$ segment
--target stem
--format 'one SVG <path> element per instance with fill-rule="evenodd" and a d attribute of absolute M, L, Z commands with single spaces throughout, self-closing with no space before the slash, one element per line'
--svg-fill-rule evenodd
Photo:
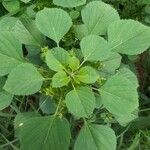
<path fill-rule="evenodd" d="M 86 61 L 86 60 L 85 58 L 79 66 L 77 70 L 81 68 L 82 66 Z"/>
<path fill-rule="evenodd" d="M 52 80 L 52 78 L 44 78 L 45 81 L 50 80 Z"/>
<path fill-rule="evenodd" d="M 59 42 L 57 42 L 57 46 L 59 49 L 60 45 L 59 47 Z"/>
<path fill-rule="evenodd" d="M 118 147 L 118 149 L 120 149 L 122 145 L 124 136 L 122 135 L 121 135 Z"/>
<path fill-rule="evenodd" d="M 126 129 L 119 135 L 118 134 L 117 139 L 126 133 L 130 126 L 129 124 Z"/>
<path fill-rule="evenodd" d="M 84 122 L 84 124 L 87 124 L 87 122 L 85 118 L 83 118 Z"/>
<path fill-rule="evenodd" d="M 16 139 L 8 143 L 1 145 L 0 148 L 3 148 L 11 144 L 15 143 L 19 141 L 20 140 Z"/>
<path fill-rule="evenodd" d="M 0 134 L 4 139 L 7 142 L 7 144 L 5 144 L 5 146 L 8 146 L 8 145 L 11 146 L 14 150 L 20 150 L 12 144 L 12 142 L 11 142 L 4 135 L 0 133 Z M 2 146 L 0 146 L 0 148 L 2 148 Z M 15 141 L 16 142 L 16 141 Z M 4 146 L 3 147 L 4 147 Z"/>
<path fill-rule="evenodd" d="M 55 118 L 57 116 L 59 111 L 61 107 L 61 105 L 62 99 L 60 97 L 60 99 L 55 112 L 54 114 Z"/>
<path fill-rule="evenodd" d="M 45 99 L 36 111 L 37 114 L 41 108 L 48 99 L 50 97 L 46 97 Z"/>
<path fill-rule="evenodd" d="M 150 111 L 150 108 L 146 108 L 146 109 L 139 110 L 139 112 Z"/>
<path fill-rule="evenodd" d="M 4 113 L 2 112 L 0 112 L 0 116 L 5 117 L 15 117 L 16 115 Z"/>
<path fill-rule="evenodd" d="M 75 91 L 75 87 L 72 81 L 71 82 L 72 86 Z"/>
<path fill-rule="evenodd" d="M 92 87 L 92 89 L 98 91 L 99 93 L 99 89 Z"/>

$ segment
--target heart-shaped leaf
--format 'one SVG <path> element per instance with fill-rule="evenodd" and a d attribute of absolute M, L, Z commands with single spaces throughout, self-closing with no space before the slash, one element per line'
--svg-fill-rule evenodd
<path fill-rule="evenodd" d="M 93 1 L 86 5 L 84 9 L 82 11 L 82 19 L 84 23 L 88 29 L 88 33 L 91 34 L 102 35 L 106 34 L 107 29 L 110 24 L 115 21 L 120 19 L 119 16 L 119 15 L 116 10 L 109 5 L 105 3 L 98 1 Z"/>
<path fill-rule="evenodd" d="M 78 136 L 76 141 L 74 150 L 83 150 L 83 146 L 85 150 L 116 150 L 116 145 L 117 145 L 116 141 L 116 137 L 114 131 L 110 128 L 108 126 L 92 124 L 88 123 L 86 123 L 82 128 Z"/>
<path fill-rule="evenodd" d="M 39 30 L 46 36 L 52 39 L 58 44 L 59 42 L 63 37 L 69 30 L 72 25 L 72 21 L 69 15 L 64 10 L 56 8 L 45 8 L 37 13 L 36 18 L 36 24 Z"/>
<path fill-rule="evenodd" d="M 95 103 L 95 98 L 94 94 L 90 88 L 86 87 L 81 87 L 77 89 L 75 89 L 69 92 L 66 96 L 66 104 L 70 112 L 78 118 L 83 117 L 87 117 L 92 114 L 92 113 L 94 109 L 96 104 Z"/>
<path fill-rule="evenodd" d="M 43 81 L 43 77 L 41 75 L 33 65 L 28 63 L 24 63 L 18 66 L 14 69 L 13 69 L 9 75 L 5 85 L 4 88 L 6 91 L 15 95 L 30 95 L 35 93 L 39 91 L 42 85 Z"/>
<path fill-rule="evenodd" d="M 124 54 L 131 55 L 136 55 L 141 53 L 148 49 L 150 45 L 150 27 L 148 27 L 136 21 L 132 20 L 120 20 L 111 24 L 108 29 L 108 42 L 109 42 L 111 46 L 111 50 Z"/>
<path fill-rule="evenodd" d="M 86 0 L 53 0 L 53 3 L 56 5 L 64 7 L 70 7 L 68 8 L 80 6 L 86 3 Z"/>

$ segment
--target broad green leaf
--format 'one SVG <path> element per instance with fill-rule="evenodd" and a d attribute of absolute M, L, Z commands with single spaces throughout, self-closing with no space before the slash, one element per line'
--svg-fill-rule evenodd
<path fill-rule="evenodd" d="M 90 35 L 85 37 L 81 40 L 80 44 L 81 50 L 83 54 L 84 58 L 84 60 L 89 61 L 102 61 L 108 58 L 110 53 L 110 49 L 108 44 L 106 40 L 103 39 L 103 38 L 96 35 Z"/>
<path fill-rule="evenodd" d="M 88 31 L 86 26 L 83 24 L 79 25 L 75 25 L 73 26 L 74 28 L 75 36 L 80 40 L 84 37 L 88 35 Z"/>
<path fill-rule="evenodd" d="M 136 109 L 138 108 L 138 98 L 137 87 L 129 78 L 133 77 L 132 76 L 132 74 L 128 74 L 131 76 L 126 76 L 118 73 L 110 77 L 105 84 L 101 87 L 100 91 L 101 99 L 103 104 L 106 108 L 107 109 L 112 113 L 116 115 L 120 114 L 121 115 L 126 115 L 131 113 Z"/>
<path fill-rule="evenodd" d="M 23 54 L 22 50 L 22 46 L 20 42 L 17 39 L 15 35 L 11 32 L 5 31 L 6 32 L 1 32 L 0 37 L 0 65 L 1 63 L 0 68 L 0 76 L 6 75 L 6 74 L 10 73 L 10 71 L 18 65 L 22 63 L 23 62 L 24 62 Z"/>
<path fill-rule="evenodd" d="M 15 25 L 18 20 L 17 18 L 13 17 L 5 17 L 1 19 L 0 22 L 0 31 L 12 31 L 12 29 Z"/>
<path fill-rule="evenodd" d="M 31 45 L 39 46 L 43 44 L 44 40 L 43 36 L 41 34 L 37 29 L 35 25 L 35 22 L 29 19 L 22 19 L 22 21 L 21 21 L 18 19 L 14 17 L 4 17 L 0 22 L 0 31 L 11 31 L 15 33 L 15 34 L 18 39 L 22 44 Z"/>
<path fill-rule="evenodd" d="M 109 42 L 111 46 L 111 50 L 117 52 L 124 54 L 131 55 L 136 55 L 141 53 L 148 49 L 150 45 L 150 27 L 148 27 L 136 21 L 132 20 L 118 20 L 120 21 L 116 21 L 109 26 L 108 31 L 108 42 Z"/>
<path fill-rule="evenodd" d="M 36 24 L 39 30 L 46 36 L 52 39 L 58 44 L 59 42 L 63 37 L 69 30 L 72 25 L 72 21 L 69 15 L 64 10 L 56 8 L 44 8 L 44 9 L 38 12 L 36 16 Z"/>
<path fill-rule="evenodd" d="M 13 95 L 8 93 L 3 90 L 1 90 L 0 93 L 0 110 L 2 110 L 10 105 L 11 102 L 13 98 Z"/>
<path fill-rule="evenodd" d="M 131 83 L 135 86 L 136 90 L 139 86 L 138 80 L 136 76 L 132 71 L 125 67 L 123 67 L 118 70 L 118 74 L 121 75 L 127 79 L 131 82 L 133 82 Z"/>
<path fill-rule="evenodd" d="M 14 122 L 15 136 L 18 137 L 19 137 L 20 133 L 20 128 L 24 123 L 24 121 L 25 123 L 28 119 L 36 117 L 40 117 L 40 114 L 36 112 L 27 112 L 23 113 L 17 113 L 16 118 L 15 116 Z"/>
<path fill-rule="evenodd" d="M 75 89 L 69 92 L 66 96 L 66 103 L 68 110 L 69 108 L 69 112 L 71 112 L 74 116 L 78 118 L 83 117 L 87 117 L 92 114 L 93 111 L 96 105 L 95 102 L 95 97 L 91 89 L 87 87 L 79 87 L 81 88 Z"/>
<path fill-rule="evenodd" d="M 84 23 L 87 27 L 88 29 L 88 33 L 91 34 L 101 35 L 105 35 L 108 27 L 111 23 L 115 21 L 120 19 L 119 16 L 119 15 L 116 10 L 109 5 L 100 1 L 93 1 L 86 5 L 84 9 L 82 11 L 82 19 Z"/>
<path fill-rule="evenodd" d="M 15 25 L 12 30 L 13 30 L 13 31 L 21 42 L 22 43 L 28 45 L 33 45 L 38 46 L 42 45 L 42 44 L 44 40 L 43 36 L 41 34 L 37 29 L 34 21 L 27 19 L 23 19 L 22 22 L 20 20 L 16 21 Z"/>
<path fill-rule="evenodd" d="M 33 65 L 28 63 L 23 63 L 12 70 L 8 77 L 8 78 L 4 87 L 5 90 L 10 93 L 16 95 L 30 95 L 35 93 L 39 91 L 42 85 L 43 81 L 43 77 L 41 75 Z"/>
<path fill-rule="evenodd" d="M 13 98 L 13 95 L 8 93 L 2 89 L 5 83 L 5 80 L 7 80 L 3 77 L 1 77 L 0 80 L 0 110 L 1 110 L 9 106 Z"/>
<path fill-rule="evenodd" d="M 86 83 L 88 84 L 93 83 L 97 81 L 99 77 L 98 72 L 93 68 L 89 66 L 86 66 L 81 68 L 76 76 L 81 82 Z"/>
<path fill-rule="evenodd" d="M 126 115 L 116 115 L 115 118 L 119 123 L 121 126 L 126 126 L 132 121 L 137 118 L 138 118 L 138 115 L 132 114 L 128 114 Z"/>
<path fill-rule="evenodd" d="M 109 76 L 114 74 L 116 70 L 117 69 L 118 69 L 121 63 L 121 57 L 118 53 L 112 52 L 109 57 L 109 58 L 105 60 L 102 62 L 103 66 L 100 70 L 100 74 L 104 74 L 105 76 Z"/>
<path fill-rule="evenodd" d="M 75 143 L 75 145 L 74 150 L 83 150 L 83 146 L 85 150 L 116 150 L 116 145 L 117 145 L 115 133 L 112 129 L 107 126 L 102 125 L 98 125 L 94 124 L 86 123 L 82 128 L 79 134 Z"/>
<path fill-rule="evenodd" d="M 20 8 L 20 4 L 19 0 L 3 0 L 2 5 L 3 3 L 3 5 L 7 11 L 12 12 L 18 10 Z"/>
<path fill-rule="evenodd" d="M 52 81 L 52 87 L 57 88 L 59 88 L 66 85 L 70 82 L 70 77 L 68 76 L 67 75 L 64 71 L 60 71 L 58 72 L 53 76 Z"/>
<path fill-rule="evenodd" d="M 18 113 L 15 118 L 14 121 L 14 127 L 18 135 L 19 131 L 19 127 L 23 125 L 25 121 L 26 121 L 31 118 L 36 117 L 40 117 L 40 114 L 36 112 L 26 112 L 22 113 Z"/>
<path fill-rule="evenodd" d="M 56 71 L 56 72 L 64 69 L 65 66 L 68 65 L 70 57 L 69 53 L 62 48 L 55 48 L 47 52 L 46 57 L 46 62 L 49 68 L 52 70 Z"/>
<path fill-rule="evenodd" d="M 56 5 L 64 7 L 70 7 L 68 8 L 80 6 L 86 3 L 86 0 L 53 0 L 53 3 Z"/>
<path fill-rule="evenodd" d="M 20 133 L 19 137 L 21 141 L 21 149 L 24 150 L 64 150 L 68 150 L 69 148 L 70 140 L 71 136 L 70 133 L 70 129 L 69 124 L 67 120 L 62 118 L 62 119 L 56 117 L 50 116 L 46 117 L 37 117 L 31 118 L 25 121 L 22 126 L 18 127 L 20 128 Z"/>

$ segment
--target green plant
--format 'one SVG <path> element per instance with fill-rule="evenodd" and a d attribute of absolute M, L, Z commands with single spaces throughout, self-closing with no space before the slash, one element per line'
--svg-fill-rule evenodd
<path fill-rule="evenodd" d="M 15 118 L 14 125 L 16 136 L 20 139 L 21 149 L 26 150 L 61 150 L 66 150 L 70 147 L 76 150 L 84 149 L 89 150 L 103 150 L 116 149 L 117 145 L 117 139 L 115 133 L 118 134 L 115 125 L 119 123 L 120 125 L 125 126 L 131 121 L 138 117 L 138 82 L 135 74 L 125 65 L 121 63 L 122 55 L 137 55 L 147 50 L 150 45 L 150 28 L 136 21 L 128 19 L 124 20 L 120 19 L 119 15 L 115 9 L 106 3 L 99 1 L 93 1 L 82 7 L 87 2 L 84 0 L 79 1 L 75 0 L 70 1 L 58 0 L 53 0 L 54 5 L 66 9 L 58 8 L 45 8 L 37 13 L 34 21 L 25 17 L 20 19 L 12 17 L 4 17 L 0 22 L 0 87 L 1 91 L 0 98 L 0 110 L 8 107 L 15 98 L 32 95 L 37 96 L 38 104 L 34 112 L 23 113 L 19 112 Z M 25 45 L 26 53 L 22 49 L 22 44 Z M 74 10 L 69 8 L 75 7 Z"/>

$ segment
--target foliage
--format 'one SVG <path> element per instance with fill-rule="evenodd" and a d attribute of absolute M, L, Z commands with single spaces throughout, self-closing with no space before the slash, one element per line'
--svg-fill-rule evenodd
<path fill-rule="evenodd" d="M 107 3 L 97 0 L 71 0 L 54 0 L 49 2 L 45 1 L 19 0 L 12 1 L 6 0 L 2 0 L 1 5 L 5 10 L 1 12 L 0 25 L 0 105 L 2 120 L 2 130 L 0 125 L 1 137 L 6 140 L 7 144 L 0 140 L 0 148 L 30 150 L 64 150 L 71 149 L 80 150 L 84 149 L 91 150 L 112 150 L 126 148 L 135 149 L 139 143 L 141 135 L 143 141 L 148 140 L 147 121 L 140 121 L 143 119 L 149 120 L 149 116 L 145 118 L 138 117 L 140 113 L 139 100 L 141 96 L 138 90 L 139 85 L 137 73 L 133 62 L 134 58 L 147 51 L 150 45 L 150 29 L 147 21 L 140 18 L 126 19 L 127 10 L 121 11 L 119 7 L 125 5 L 129 1 L 119 1 L 115 2 L 106 0 Z M 134 141 L 126 145 L 127 141 L 123 142 L 123 138 L 127 130 L 131 133 L 136 130 L 135 137 L 130 137 Z M 147 14 L 149 14 L 149 2 L 138 1 L 138 6 L 144 8 Z M 148 148 L 147 144 L 143 144 L 144 149 Z M 10 130 L 12 131 L 9 135 L 5 134 Z M 110 4 L 114 5 L 116 9 L 112 6 Z M 146 126 L 146 130 L 142 130 Z"/>

